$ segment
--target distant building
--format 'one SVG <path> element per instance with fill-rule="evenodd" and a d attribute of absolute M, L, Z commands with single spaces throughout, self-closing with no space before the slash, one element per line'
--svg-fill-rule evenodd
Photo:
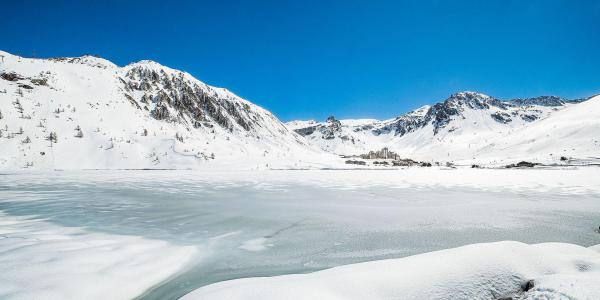
<path fill-rule="evenodd" d="M 361 158 L 366 159 L 392 159 L 396 160 L 400 159 L 400 156 L 392 151 L 391 151 L 386 147 L 385 147 L 378 151 L 370 151 L 369 153 L 360 155 Z"/>

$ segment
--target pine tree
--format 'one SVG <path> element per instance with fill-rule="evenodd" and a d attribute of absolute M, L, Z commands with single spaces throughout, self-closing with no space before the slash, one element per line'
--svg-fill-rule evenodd
<path fill-rule="evenodd" d="M 47 140 L 51 142 L 51 144 L 53 143 L 57 143 L 57 136 L 56 132 L 50 132 L 50 133 L 46 138 Z"/>

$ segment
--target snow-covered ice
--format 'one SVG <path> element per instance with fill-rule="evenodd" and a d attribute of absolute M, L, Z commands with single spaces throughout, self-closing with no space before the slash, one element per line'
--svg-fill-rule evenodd
<path fill-rule="evenodd" d="M 0 262 L 27 265 L 19 269 L 21 281 L 0 286 L 14 298 L 41 297 L 51 290 L 59 294 L 61 299 L 78 298 L 85 291 L 85 298 L 102 297 L 104 292 L 119 291 L 121 282 L 127 282 L 124 299 L 140 294 L 142 299 L 175 299 L 199 288 L 224 281 L 242 278 L 313 272 L 334 267 L 376 260 L 393 259 L 471 244 L 510 240 L 534 244 L 548 242 L 570 243 L 587 247 L 600 244 L 600 235 L 597 231 L 600 214 L 600 169 L 591 167 L 564 169 L 499 170 L 483 169 L 442 169 L 433 167 L 398 170 L 310 170 L 226 172 L 169 171 L 79 171 L 40 173 L 20 173 L 0 175 L 0 219 L 3 223 L 2 230 L 37 224 L 29 229 L 19 229 L 19 236 L 31 236 L 46 232 L 62 239 L 13 249 L 0 255 Z M 510 243 L 500 247 L 479 246 L 493 253 L 517 247 L 520 254 L 535 253 L 542 247 Z M 535 277 L 541 289 L 546 282 L 553 287 L 552 279 L 516 267 L 508 271 Z M 64 272 L 65 276 L 46 276 L 51 268 Z M 149 281 L 130 283 L 127 276 L 142 277 Z M 74 245 L 80 246 L 74 255 L 63 254 Z M 86 258 L 92 261 L 76 268 L 77 260 Z M 581 264 L 584 270 L 595 270 L 594 264 Z M 99 283 L 93 288 L 83 289 L 89 282 Z M 70 275 L 84 273 L 79 281 Z M 0 245 L 14 245 L 4 238 Z M 113 241 L 113 246 L 105 246 L 102 241 Z M 82 289 L 73 291 L 73 281 Z M 501 266 L 508 261 L 496 261 Z M 25 280 L 36 279 L 35 284 Z M 53 289 L 37 289 L 48 286 Z"/>
<path fill-rule="evenodd" d="M 80 228 L 58 226 L 33 217 L 13 216 L 0 212 L 0 299 L 131 299 L 183 269 L 191 262 L 193 257 L 199 254 L 197 248 L 190 246 L 175 246 L 163 241 L 150 240 L 139 237 L 88 232 Z"/>

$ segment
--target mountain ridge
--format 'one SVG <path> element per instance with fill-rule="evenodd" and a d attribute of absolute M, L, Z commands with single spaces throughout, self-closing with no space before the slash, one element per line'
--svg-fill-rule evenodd
<path fill-rule="evenodd" d="M 555 96 L 547 96 L 502 100 L 479 93 L 467 91 L 453 94 L 446 99 L 433 104 L 424 106 L 392 119 L 384 120 L 374 120 L 358 124 L 352 119 L 338 120 L 339 125 L 331 127 L 331 122 L 312 122 L 294 121 L 286 124 L 310 142 L 326 151 L 340 155 L 357 155 L 380 149 L 384 147 L 399 153 L 402 157 L 439 161 L 478 161 L 483 155 L 476 153 L 475 148 L 491 149 L 490 144 L 494 140 L 527 128 L 532 124 L 550 117 L 557 112 L 569 107 L 580 105 L 595 97 L 570 100 Z M 562 155 L 555 153 L 536 154 L 525 158 L 535 160 L 554 161 Z M 506 159 L 497 158 L 484 162 L 496 164 L 511 160 L 507 155 Z M 572 156 L 581 156 L 580 153 L 571 153 Z M 328 120 L 336 120 L 332 115 Z M 559 157 L 547 157 L 551 154 Z"/>

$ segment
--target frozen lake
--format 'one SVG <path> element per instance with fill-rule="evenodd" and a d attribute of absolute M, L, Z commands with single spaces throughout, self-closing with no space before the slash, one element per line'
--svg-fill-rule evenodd
<path fill-rule="evenodd" d="M 198 287 L 229 279 L 309 272 L 349 263 L 399 257 L 480 242 L 513 240 L 530 243 L 547 242 L 565 242 L 588 246 L 600 244 L 600 235 L 597 231 L 600 221 L 600 170 L 591 168 L 584 170 L 450 170 L 427 169 L 372 171 L 266 171 L 229 173 L 225 172 L 209 173 L 186 171 L 112 171 L 58 172 L 42 174 L 0 174 L 0 211 L 9 216 L 34 216 L 61 227 L 80 227 L 90 232 L 144 237 L 148 239 L 166 241 L 173 245 L 198 247 L 199 252 L 190 267 L 144 293 L 140 299 L 175 299 Z"/>

